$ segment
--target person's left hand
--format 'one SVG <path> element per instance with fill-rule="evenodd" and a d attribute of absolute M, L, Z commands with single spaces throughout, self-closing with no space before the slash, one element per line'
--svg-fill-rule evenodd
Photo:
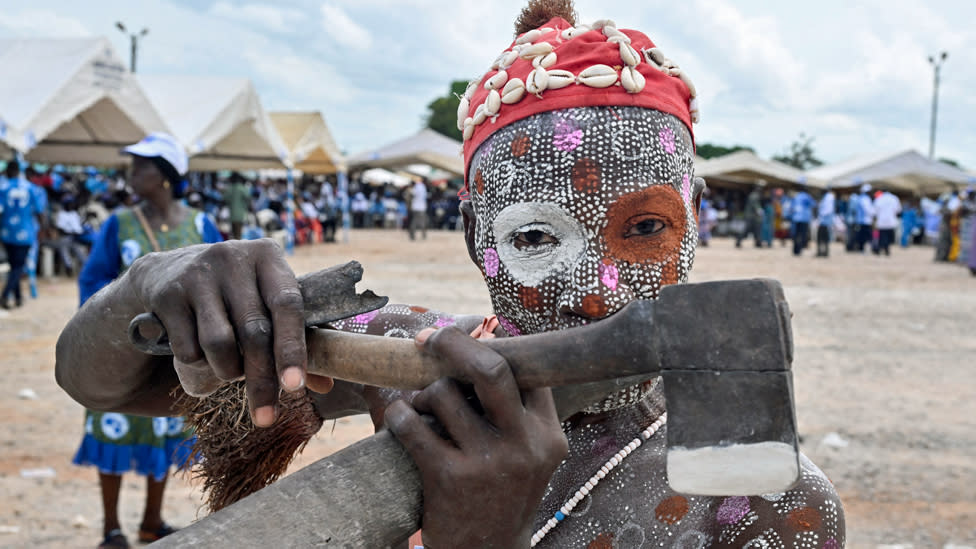
<path fill-rule="evenodd" d="M 385 414 L 386 424 L 414 459 L 421 473 L 424 503 L 422 533 L 425 545 L 432 547 L 528 547 L 537 510 L 551 476 L 569 450 L 561 428 L 549 388 L 519 391 L 509 364 L 503 357 L 456 328 L 444 328 L 427 338 L 424 349 L 463 371 L 473 383 L 476 400 L 468 400 L 460 383 L 446 378 L 437 381 L 415 396 L 411 405 L 401 400 L 391 403 Z M 421 412 L 434 415 L 447 431 L 447 440 L 435 433 L 420 417 Z"/>

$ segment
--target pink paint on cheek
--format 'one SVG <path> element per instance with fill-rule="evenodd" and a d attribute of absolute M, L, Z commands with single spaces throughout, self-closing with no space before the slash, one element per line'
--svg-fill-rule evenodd
<path fill-rule="evenodd" d="M 487 248 L 484 253 L 484 266 L 485 272 L 488 277 L 493 277 L 497 276 L 499 268 L 499 258 L 496 250 L 492 248 Z"/>
<path fill-rule="evenodd" d="M 354 318 L 354 322 L 361 324 L 367 324 L 373 320 L 378 316 L 378 311 L 372 311 L 358 315 Z"/>
<path fill-rule="evenodd" d="M 671 128 L 664 128 L 658 135 L 660 145 L 667 153 L 672 154 L 676 153 L 675 134 Z"/>
<path fill-rule="evenodd" d="M 719 507 L 717 513 L 717 520 L 719 524 L 727 525 L 736 523 L 749 513 L 750 507 L 748 498 L 743 496 L 727 497 Z"/>
<path fill-rule="evenodd" d="M 497 320 L 504 330 L 511 336 L 520 336 L 521 334 L 520 330 L 506 318 L 500 315 L 496 315 Z"/>
<path fill-rule="evenodd" d="M 682 195 L 685 203 L 689 203 L 691 199 L 690 190 L 690 176 L 684 173 L 682 181 Z"/>
<path fill-rule="evenodd" d="M 824 543 L 823 548 L 824 549 L 840 549 L 840 544 L 834 538 L 830 538 Z"/>
<path fill-rule="evenodd" d="M 601 282 L 612 291 L 615 291 L 617 287 L 619 278 L 619 273 L 617 267 L 612 264 L 601 264 L 599 267 L 599 274 Z"/>

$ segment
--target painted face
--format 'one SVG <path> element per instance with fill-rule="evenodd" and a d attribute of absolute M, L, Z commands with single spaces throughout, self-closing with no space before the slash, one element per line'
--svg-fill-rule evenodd
<path fill-rule="evenodd" d="M 704 184 L 693 179 L 693 150 L 689 132 L 679 120 L 662 112 L 632 107 L 590 107 L 541 113 L 502 128 L 481 145 L 470 163 L 469 176 L 472 204 L 476 217 L 475 250 L 501 324 L 512 336 L 574 327 L 611 315 L 634 299 L 655 299 L 662 285 L 684 282 L 692 264 L 697 237 L 695 201 Z"/>

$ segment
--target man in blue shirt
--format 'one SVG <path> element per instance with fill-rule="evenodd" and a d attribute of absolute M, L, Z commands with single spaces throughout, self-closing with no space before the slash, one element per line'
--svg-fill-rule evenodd
<path fill-rule="evenodd" d="M 22 305 L 22 298 L 20 282 L 31 246 L 36 242 L 40 225 L 40 218 L 45 210 L 38 198 L 38 193 L 32 189 L 32 184 L 20 176 L 20 166 L 16 160 L 11 160 L 7 165 L 4 178 L 0 179 L 0 239 L 5 249 L 10 267 L 6 283 L 0 297 L 0 306 L 6 309 L 11 308 L 10 299 L 14 299 L 14 306 L 18 307 Z"/>
<path fill-rule="evenodd" d="M 792 226 L 793 238 L 793 254 L 798 257 L 807 246 L 810 238 L 810 226 L 813 215 L 813 209 L 816 203 L 806 190 L 806 185 L 801 183 L 800 190 L 795 194 L 790 203 L 790 217 Z"/>

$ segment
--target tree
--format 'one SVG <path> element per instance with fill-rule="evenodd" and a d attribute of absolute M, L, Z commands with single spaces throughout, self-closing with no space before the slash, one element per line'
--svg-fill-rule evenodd
<path fill-rule="evenodd" d="M 755 152 L 753 148 L 741 145 L 734 145 L 729 147 L 707 143 L 699 143 L 696 148 L 696 154 L 701 157 L 707 159 L 723 156 L 737 151 L 744 150 Z"/>
<path fill-rule="evenodd" d="M 774 160 L 790 165 L 801 170 L 805 170 L 814 167 L 820 166 L 824 163 L 816 157 L 813 146 L 814 137 L 805 135 L 802 131 L 796 140 L 790 146 L 787 152 L 783 155 L 773 156 Z"/>
<path fill-rule="evenodd" d="M 426 127 L 459 141 L 462 141 L 462 133 L 457 128 L 457 111 L 460 101 L 459 97 L 463 95 L 469 82 L 462 80 L 456 80 L 451 83 L 450 91 L 446 96 L 438 97 L 427 106 L 428 110 L 425 121 Z"/>

